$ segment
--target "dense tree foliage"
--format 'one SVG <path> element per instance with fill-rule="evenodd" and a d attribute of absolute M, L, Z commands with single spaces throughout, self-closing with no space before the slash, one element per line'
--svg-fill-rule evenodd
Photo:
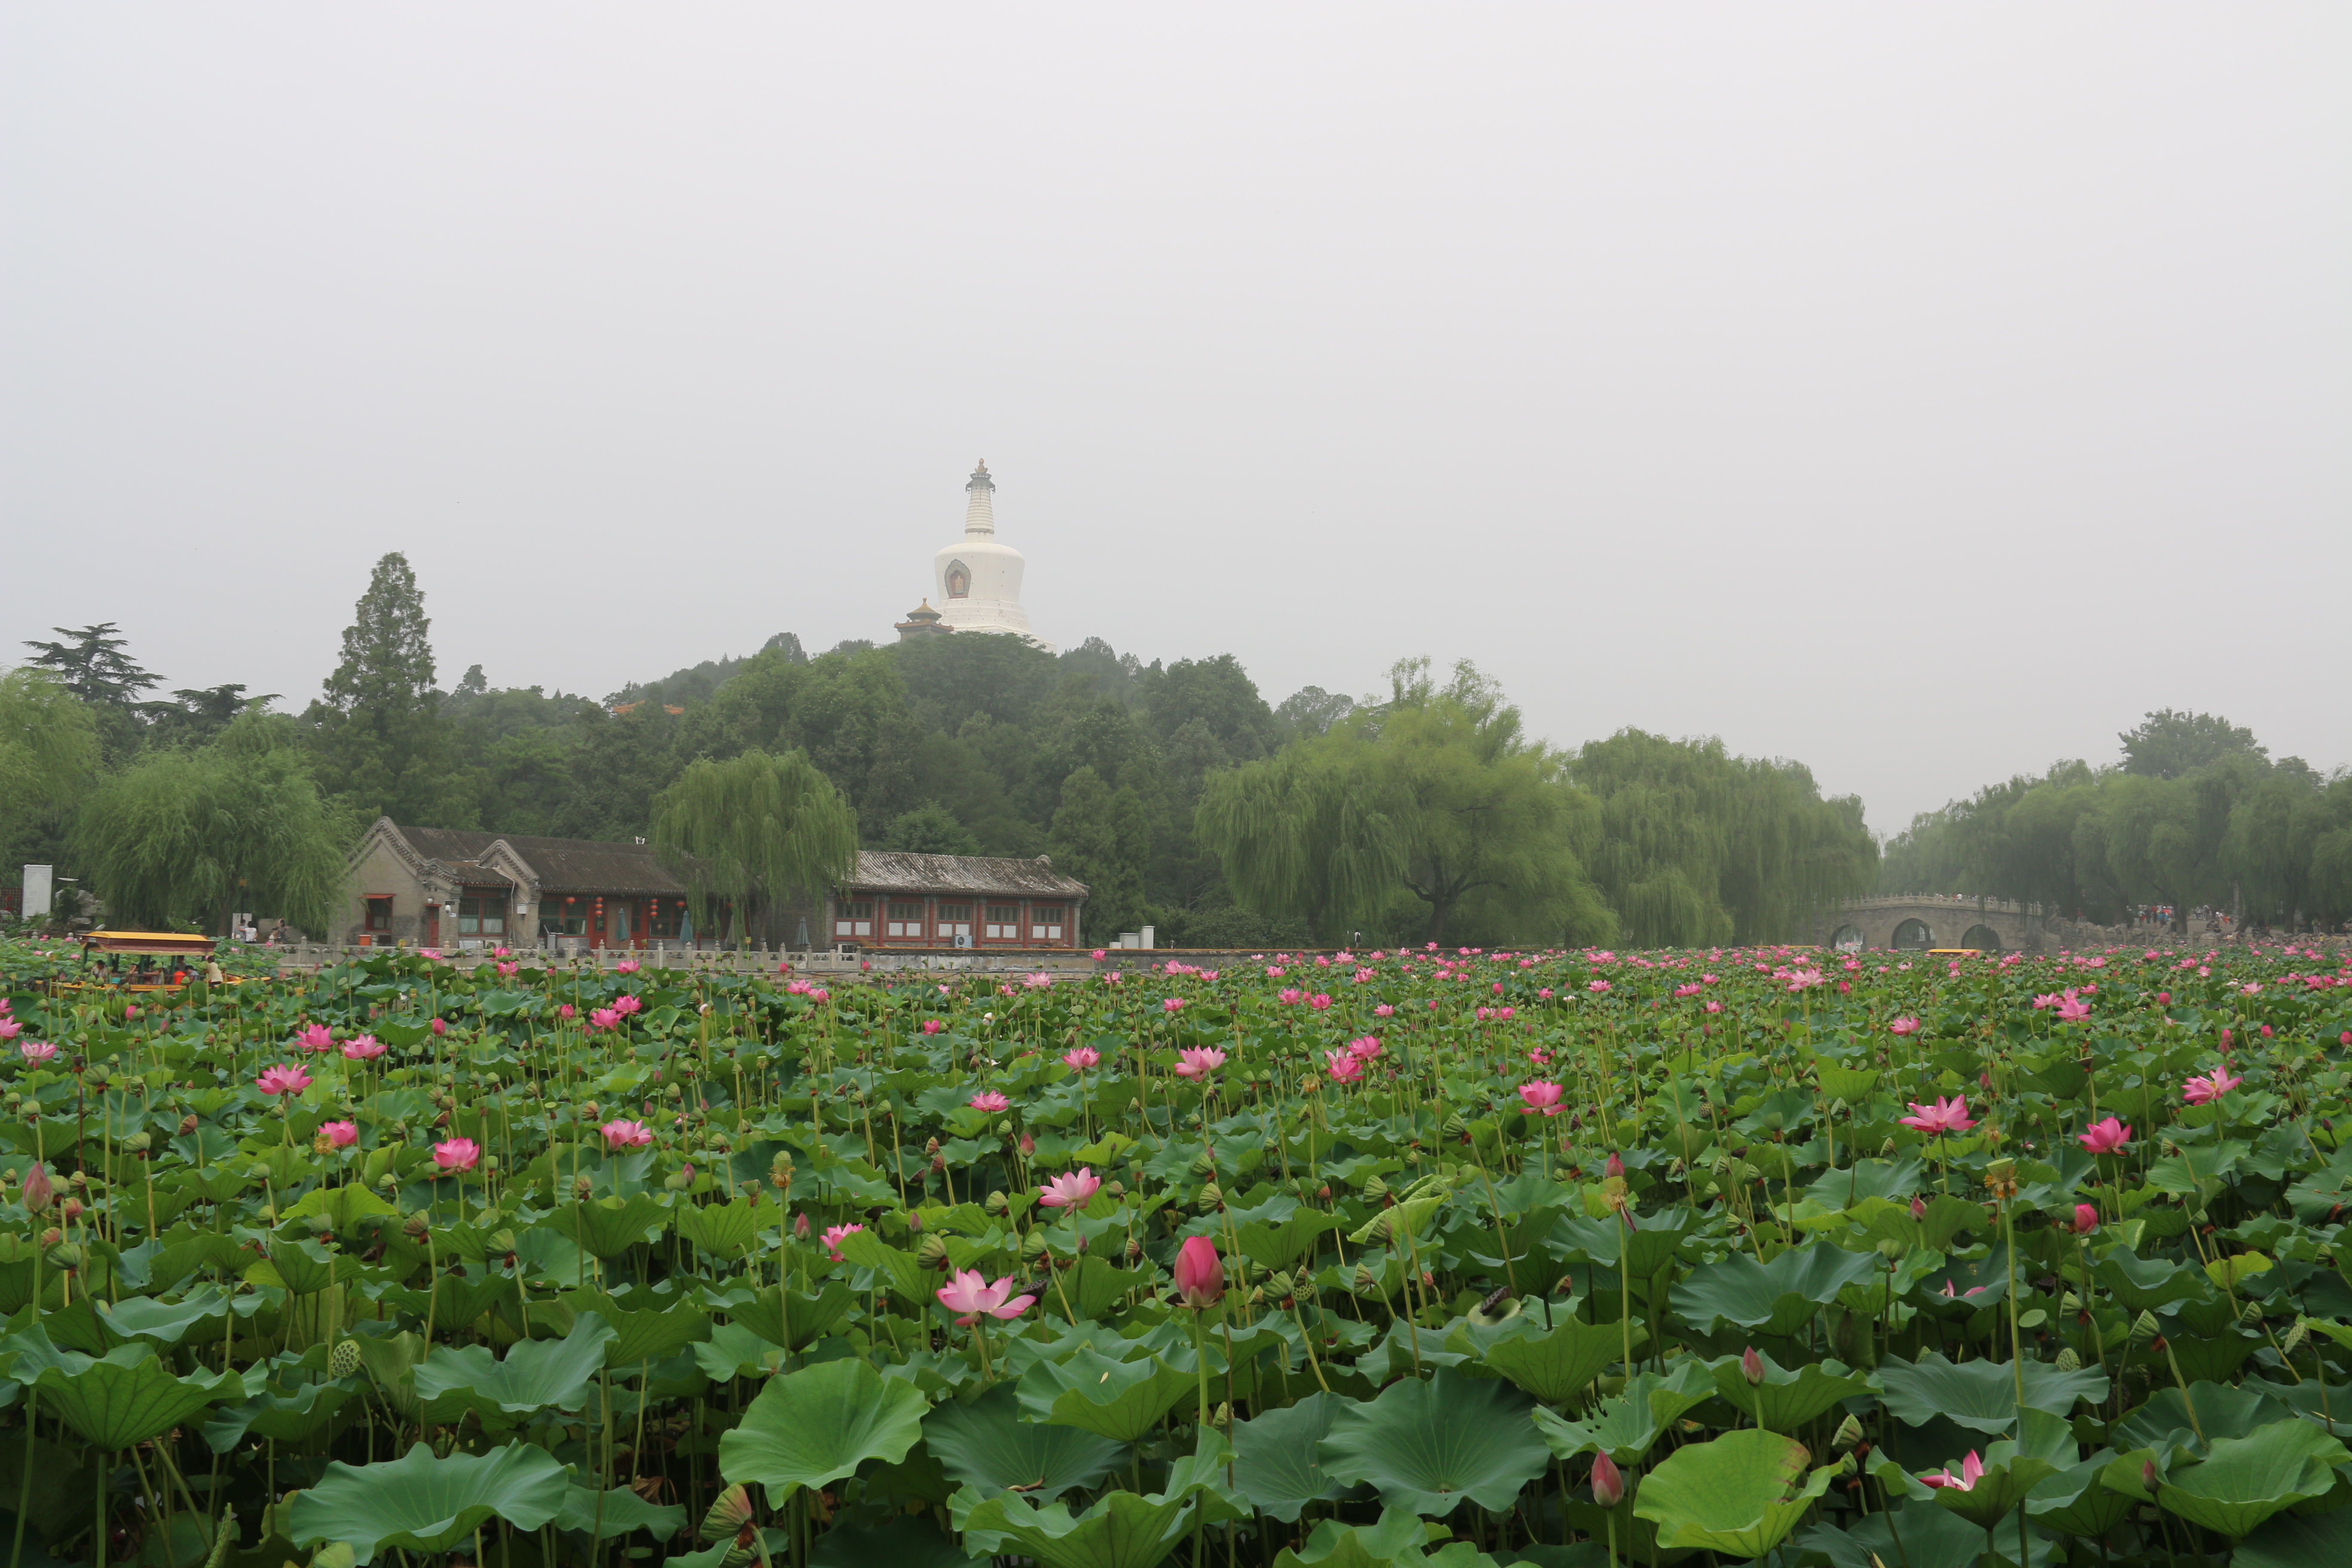
<path fill-rule="evenodd" d="M 2017 776 L 1919 818 L 1886 846 L 1878 880 L 1884 891 L 1969 892 L 2032 903 L 2058 913 L 2111 922 L 2152 905 L 2169 908 L 2179 923 L 2199 907 L 2223 910 L 2267 927 L 2331 924 L 2352 917 L 2352 775 L 2326 776 L 2297 757 L 2273 762 L 2250 731 L 2219 717 L 2164 710 L 2122 736 L 2121 762 L 2103 769 L 2079 760 L 2057 763 L 2042 776 Z"/>
<path fill-rule="evenodd" d="M 1812 905 L 1868 884 L 1873 851 L 1855 801 L 1824 801 L 1801 765 L 1730 757 L 1720 744 L 1628 732 L 1571 754 L 1530 739 L 1499 689 L 1466 664 L 1441 679 L 1423 659 L 1397 666 L 1387 696 L 1355 699 L 1309 685 L 1274 707 L 1232 655 L 1147 663 L 1094 638 L 1058 655 L 1013 637 L 961 635 L 879 647 L 852 640 L 814 657 L 787 631 L 748 657 L 710 659 L 596 700 L 540 687 L 500 688 L 479 665 L 440 688 L 423 588 L 396 552 L 376 563 L 332 672 L 271 763 L 350 827 L 382 814 L 406 824 L 620 841 L 646 836 L 708 860 L 705 894 L 760 921 L 782 906 L 776 847 L 730 837 L 741 791 L 782 789 L 842 815 L 848 847 L 1051 859 L 1093 889 L 1087 929 L 1106 935 L 1153 923 L 1167 944 L 1275 945 L 1308 940 L 1733 942 L 1790 936 Z M 234 684 L 141 699 L 158 685 L 110 622 L 35 647 L 42 669 L 0 698 L 0 769 L 10 768 L 8 700 L 85 736 L 84 775 L 101 764 L 148 791 L 203 774 L 215 748 L 275 699 Z M 162 917 L 208 921 L 219 906 L 188 836 L 177 832 L 134 854 L 93 831 L 81 840 L 100 895 Z M 65 795 L 22 792 L 0 827 L 67 858 Z M 136 793 L 108 795 L 116 823 L 135 821 Z"/>
<path fill-rule="evenodd" d="M 720 900 L 732 915 L 731 937 L 799 941 L 776 926 L 786 907 L 813 908 L 815 891 L 835 884 L 851 870 L 858 845 L 855 820 L 847 804 L 829 780 L 797 750 L 772 756 L 753 749 L 721 763 L 699 758 L 654 800 L 652 810 L 653 840 L 664 858 L 684 868 L 697 901 L 698 921 L 709 924 Z"/>

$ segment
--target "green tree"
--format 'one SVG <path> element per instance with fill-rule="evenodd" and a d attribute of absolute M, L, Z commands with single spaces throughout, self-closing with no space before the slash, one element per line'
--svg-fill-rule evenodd
<path fill-rule="evenodd" d="M 1055 868 L 1088 885 L 1085 917 L 1089 930 L 1100 935 L 1136 928 L 1150 917 L 1144 897 L 1144 874 L 1151 847 L 1150 826 L 1142 803 L 1133 787 L 1112 788 L 1092 767 L 1080 766 L 1063 780 L 1060 803 L 1052 818 L 1051 841 Z"/>
<path fill-rule="evenodd" d="M 353 824 L 327 803 L 307 770 L 290 720 L 251 712 L 236 719 L 209 746 L 153 751 L 101 782 L 84 803 L 73 829 L 73 846 L 96 891 L 122 924 L 196 925 L 225 934 L 231 910 L 247 907 L 277 913 L 302 930 L 321 933 L 330 926 L 341 887 Z"/>
<path fill-rule="evenodd" d="M 887 850 L 926 854 L 971 856 L 982 853 L 978 840 L 951 812 L 936 801 L 926 801 L 923 805 L 893 819 L 884 835 L 880 847 Z"/>
<path fill-rule="evenodd" d="M 1475 668 L 1464 663 L 1441 688 L 1423 659 L 1402 662 L 1391 671 L 1391 700 L 1261 762 L 1213 774 L 1203 788 L 1197 826 L 1202 841 L 1221 857 L 1228 882 L 1245 905 L 1302 919 L 1326 939 L 1357 929 L 1417 930 L 1424 941 L 1447 938 L 1582 942 L 1612 940 L 1617 923 L 1585 873 L 1579 851 L 1596 826 L 1592 801 L 1568 785 L 1559 756 L 1523 735 L 1518 711 Z"/>
<path fill-rule="evenodd" d="M 28 639 L 25 645 L 36 650 L 35 666 L 57 672 L 72 693 L 85 702 L 128 707 L 137 701 L 140 693 L 159 684 L 158 678 L 139 667 L 124 651 L 128 645 L 117 624 L 110 622 L 74 629 L 52 627 L 65 640 L 54 643 Z"/>
<path fill-rule="evenodd" d="M 55 856 L 58 833 L 71 803 L 97 773 L 100 759 L 97 721 L 89 705 L 76 698 L 63 677 L 42 668 L 20 668 L 0 677 L 0 849 L 13 861 L 26 854 Z"/>
<path fill-rule="evenodd" d="M 653 841 L 658 854 L 681 867 L 694 895 L 698 922 L 710 924 L 714 900 L 724 900 L 734 911 L 734 937 L 773 936 L 790 903 L 814 900 L 852 873 L 859 843 L 855 815 L 848 803 L 804 753 L 794 751 L 777 755 L 751 750 L 726 761 L 697 760 L 652 802 Z"/>
<path fill-rule="evenodd" d="M 2231 755 L 2264 758 L 2268 749 L 2259 744 L 2251 730 L 2231 724 L 2224 717 L 2166 710 L 2147 713 L 2139 726 L 2117 735 L 2125 754 L 2124 772 L 2163 779 L 2179 779 Z"/>
<path fill-rule="evenodd" d="M 341 661 L 325 683 L 323 698 L 310 711 L 322 784 L 357 815 L 436 826 L 467 826 L 473 819 L 463 782 L 456 777 L 450 723 L 442 713 L 422 595 L 405 556 L 394 552 L 380 558 L 343 637 Z"/>

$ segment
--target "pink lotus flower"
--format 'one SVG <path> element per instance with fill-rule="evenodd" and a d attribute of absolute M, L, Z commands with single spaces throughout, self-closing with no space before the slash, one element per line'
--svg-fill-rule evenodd
<path fill-rule="evenodd" d="M 610 1030 L 618 1026 L 621 1021 L 621 1015 L 616 1009 L 607 1007 L 593 1009 L 590 1015 L 590 1022 L 592 1028 L 599 1030 Z"/>
<path fill-rule="evenodd" d="M 624 958 L 615 964 L 615 973 L 625 975 L 638 973 L 642 967 L 640 962 L 633 958 Z"/>
<path fill-rule="evenodd" d="M 1949 1473 L 1948 1466 L 1944 1471 L 1921 1475 L 1923 1484 L 1934 1489 L 1950 1489 L 1964 1491 L 1971 1491 L 1986 1472 L 1978 1451 L 1972 1450 L 1963 1459 L 1960 1475 L 1956 1477 Z"/>
<path fill-rule="evenodd" d="M 1897 1119 L 1901 1124 L 1935 1137 L 1967 1131 L 1977 1123 L 1968 1117 L 1966 1097 L 1962 1094 L 1937 1100 L 1932 1107 L 1910 1101 L 1909 1109 L 1914 1114 Z"/>
<path fill-rule="evenodd" d="M 830 1226 L 822 1235 L 821 1240 L 833 1262 L 845 1261 L 838 1247 L 842 1240 L 849 1235 L 862 1230 L 866 1227 L 857 1222 Z"/>
<path fill-rule="evenodd" d="M 348 1060 L 360 1061 L 372 1060 L 386 1055 L 386 1047 L 371 1035 L 363 1035 L 343 1043 L 341 1054 Z"/>
<path fill-rule="evenodd" d="M 1188 1047 L 1180 1052 L 1180 1059 L 1174 1069 L 1178 1076 L 1194 1079 L 1203 1079 L 1225 1063 L 1226 1054 L 1221 1049 L 1211 1047 Z"/>
<path fill-rule="evenodd" d="M 274 1097 L 289 1093 L 299 1093 L 308 1088 L 312 1081 L 309 1074 L 298 1066 L 278 1066 L 262 1070 L 256 1081 L 256 1087 L 263 1095 Z"/>
<path fill-rule="evenodd" d="M 645 1147 L 652 1142 L 654 1134 L 641 1121 L 616 1119 L 602 1125 L 599 1130 L 608 1150 L 633 1149 Z"/>
<path fill-rule="evenodd" d="M 436 1016 L 431 1020 L 430 1027 L 432 1034 L 437 1037 L 444 1036 L 447 1033 L 447 1025 L 446 1021 Z"/>
<path fill-rule="evenodd" d="M 1223 1298 L 1226 1283 L 1223 1262 L 1213 1242 L 1204 1236 L 1188 1237 L 1180 1249 L 1172 1269 L 1176 1288 L 1182 1304 L 1197 1310 L 1215 1306 Z"/>
<path fill-rule="evenodd" d="M 2082 1202 L 2074 1206 L 2071 1226 L 2072 1230 L 2078 1235 L 2089 1234 L 2097 1228 L 2099 1222 L 2099 1214 L 2095 1205 Z"/>
<path fill-rule="evenodd" d="M 1003 1093 L 992 1090 L 982 1092 L 972 1097 L 968 1103 L 971 1108 L 988 1113 L 1001 1112 L 1009 1108 L 1009 1100 Z"/>
<path fill-rule="evenodd" d="M 1076 1171 L 1054 1177 L 1041 1188 L 1040 1203 L 1043 1206 L 1081 1208 L 1087 1203 L 1101 1185 L 1100 1179 L 1095 1176 L 1089 1168 L 1083 1167 Z"/>
<path fill-rule="evenodd" d="M 1100 1053 L 1092 1047 L 1081 1046 L 1073 1048 L 1064 1054 L 1061 1059 L 1065 1064 L 1075 1071 L 1083 1072 L 1096 1068 L 1100 1062 Z"/>
<path fill-rule="evenodd" d="M 936 1290 L 937 1299 L 950 1310 L 961 1314 L 956 1321 L 960 1326 L 971 1326 L 983 1315 L 1005 1321 L 1019 1317 L 1036 1300 L 1033 1294 L 1009 1299 L 1012 1288 L 1011 1276 L 1000 1278 L 992 1284 L 977 1270 L 956 1271 L 950 1284 Z"/>
<path fill-rule="evenodd" d="M 511 977 L 519 972 L 519 962 L 498 962 L 494 963 L 495 972 L 502 977 Z"/>
<path fill-rule="evenodd" d="M 1528 1110 L 1539 1111 L 1547 1117 L 1558 1115 L 1561 1110 L 1562 1086 L 1551 1080 L 1535 1080 L 1521 1085 L 1517 1091 Z"/>
<path fill-rule="evenodd" d="M 26 1040 L 20 1043 L 18 1048 L 20 1056 L 29 1065 L 44 1063 L 55 1058 L 58 1053 L 58 1047 L 52 1043 L 32 1040 Z"/>
<path fill-rule="evenodd" d="M 635 1015 L 643 1010 L 642 999 L 633 994 L 624 994 L 614 1000 L 612 1006 L 615 1013 L 625 1017 Z"/>
<path fill-rule="evenodd" d="M 1363 1060 L 1344 1050 L 1327 1050 L 1324 1054 L 1329 1076 L 1337 1081 L 1349 1083 L 1360 1081 L 1363 1071 Z"/>
<path fill-rule="evenodd" d="M 1392 1016 L 1395 1011 L 1394 1007 L 1391 1004 L 1382 1003 L 1375 1005 L 1373 1012 L 1375 1016 L 1383 1018 Z"/>
<path fill-rule="evenodd" d="M 1612 984 L 1608 981 L 1601 979 L 1594 979 L 1588 982 L 1587 990 L 1595 994 L 1607 993 L 1612 989 Z"/>
<path fill-rule="evenodd" d="M 1889 1026 L 1891 1031 L 1898 1036 L 1908 1036 L 1916 1032 L 1920 1026 L 1920 1019 L 1911 1016 L 1895 1018 Z"/>
<path fill-rule="evenodd" d="M 939 1034 L 945 1027 L 944 1021 L 937 1018 L 925 1019 L 921 1026 L 921 1033 L 927 1036 Z"/>
<path fill-rule="evenodd" d="M 474 1170 L 481 1154 L 479 1146 L 470 1139 L 457 1137 L 435 1144 L 432 1152 L 435 1163 L 445 1172 L 456 1173 Z"/>
<path fill-rule="evenodd" d="M 357 1143 L 359 1131 L 355 1122 L 348 1120 L 340 1120 L 322 1123 L 319 1130 L 320 1133 L 327 1137 L 333 1148 L 346 1148 Z"/>
<path fill-rule="evenodd" d="M 1368 1062 L 1382 1055 L 1382 1047 L 1378 1038 L 1370 1035 L 1349 1041 L 1347 1049 L 1349 1053 L 1362 1061 Z"/>
<path fill-rule="evenodd" d="M 21 1023 L 12 1018 L 0 1017 L 0 1042 L 16 1038 L 22 1029 Z"/>
<path fill-rule="evenodd" d="M 1707 1014 L 1718 1014 L 1723 1011 L 1723 1005 L 1718 1001 L 1712 999 L 1706 1003 L 1704 1009 Z"/>
<path fill-rule="evenodd" d="M 1161 1005 L 1164 1012 L 1174 1013 L 1181 1011 L 1187 1004 L 1185 998 L 1173 996 L 1162 998 Z"/>
<path fill-rule="evenodd" d="M 2064 994 L 2058 1009 L 2058 1016 L 2061 1022 L 2076 1022 L 2088 1018 L 2091 1009 L 2089 1005 L 2079 998 L 2075 991 L 2070 988 Z"/>
<path fill-rule="evenodd" d="M 2093 1124 L 2077 1138 L 2084 1148 L 2095 1154 L 2114 1153 L 2121 1150 L 2132 1137 L 2132 1129 L 2114 1116 L 2110 1115 Z"/>
<path fill-rule="evenodd" d="M 297 1032 L 293 1043 L 297 1049 L 309 1053 L 322 1053 L 333 1048 L 332 1034 L 326 1026 L 312 1024 Z"/>
<path fill-rule="evenodd" d="M 2209 1074 L 2190 1077 L 2185 1083 L 2183 1098 L 2189 1105 L 2201 1105 L 2210 1102 L 2243 1083 L 2242 1077 L 2230 1075 L 2225 1068 L 2217 1068 Z"/>

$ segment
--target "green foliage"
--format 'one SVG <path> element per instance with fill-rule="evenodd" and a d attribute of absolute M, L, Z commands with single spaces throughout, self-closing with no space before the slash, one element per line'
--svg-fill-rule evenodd
<path fill-rule="evenodd" d="M 297 1495 L 285 1532 L 299 1547 L 331 1542 L 350 1545 L 356 1563 L 365 1565 L 387 1547 L 430 1553 L 456 1545 L 493 1517 L 530 1531 L 556 1518 L 567 1503 L 565 1471 L 546 1450 L 530 1445 L 510 1445 L 484 1455 L 456 1453 L 437 1458 L 421 1442 L 399 1458 L 356 1467 L 331 1461 L 320 1481 Z"/>
<path fill-rule="evenodd" d="M 738 1426 L 721 1437 L 719 1453 L 720 1473 L 729 1482 L 765 1487 L 771 1506 L 780 1506 L 796 1489 L 818 1487 L 853 1472 L 868 1458 L 895 1464 L 920 1439 L 927 1400 L 910 1383 L 884 1379 L 868 1362 L 843 1360 L 824 1363 L 768 1381 Z"/>
<path fill-rule="evenodd" d="M 685 866 L 697 902 L 697 920 L 708 924 L 715 896 L 761 923 L 776 921 L 790 900 L 811 903 L 853 868 L 857 844 L 855 820 L 846 802 L 802 752 L 789 752 L 775 757 L 752 750 L 723 763 L 705 761 L 692 764 L 654 804 L 654 841 L 661 855 Z"/>
<path fill-rule="evenodd" d="M 1805 1476 L 1810 1456 L 1803 1443 L 1766 1431 L 1748 1429 L 1723 1433 L 1707 1441 L 1677 1448 L 1641 1482 L 1633 1511 L 1655 1525 L 1660 1546 L 1668 1550 L 1700 1549 L 1737 1558 L 1761 1558 L 1783 1540 L 1833 1479 L 1833 1470 L 1822 1467 Z"/>
<path fill-rule="evenodd" d="M 215 742 L 197 750 L 153 750 L 99 783 L 81 805 L 73 836 L 76 855 L 120 926 L 203 927 L 223 932 L 233 909 L 272 909 L 304 930 L 323 931 L 341 898 L 352 823 L 320 796 L 288 720 L 252 712 L 234 721 Z"/>
<path fill-rule="evenodd" d="M 343 637 L 341 661 L 326 680 L 322 698 L 309 711 L 322 786 L 362 819 L 385 815 L 404 824 L 461 827 L 473 826 L 453 772 L 452 735 L 441 709 L 422 594 L 404 555 L 392 552 L 379 560 Z"/>

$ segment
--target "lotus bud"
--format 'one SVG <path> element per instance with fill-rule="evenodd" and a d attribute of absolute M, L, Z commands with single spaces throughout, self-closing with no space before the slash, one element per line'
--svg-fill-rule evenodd
<path fill-rule="evenodd" d="M 2151 1310 L 2143 1310 L 2135 1320 L 2130 1335 L 2130 1341 L 2134 1347 L 2146 1347 L 2158 1338 L 2160 1327 Z"/>
<path fill-rule="evenodd" d="M 1623 1500 L 1625 1490 L 1622 1472 L 1607 1453 L 1603 1451 L 1596 1454 L 1592 1465 L 1591 1480 L 1594 1500 L 1601 1508 L 1612 1510 Z"/>
<path fill-rule="evenodd" d="M 1618 1152 L 1612 1152 L 1608 1157 L 1604 1166 L 1604 1177 L 1608 1179 L 1622 1180 L 1625 1177 L 1625 1167 Z"/>
<path fill-rule="evenodd" d="M 362 1364 L 360 1342 L 356 1339 L 347 1338 L 338 1342 L 331 1351 L 328 1366 L 330 1377 L 335 1379 L 351 1377 L 359 1372 Z"/>
<path fill-rule="evenodd" d="M 792 1226 L 792 1233 L 795 1240 L 806 1240 L 813 1233 L 813 1223 L 808 1214 L 803 1211 L 795 1215 Z"/>
<path fill-rule="evenodd" d="M 1925 1220 L 1927 1206 L 1923 1199 L 1915 1195 L 1911 1202 L 1910 1210 L 1911 1217 L 1916 1221 Z"/>
<path fill-rule="evenodd" d="M 1852 1414 L 1848 1414 L 1838 1427 L 1833 1438 L 1833 1447 L 1840 1452 L 1850 1451 L 1861 1444 L 1864 1436 L 1864 1430 L 1859 1419 Z"/>
<path fill-rule="evenodd" d="M 27 1213 L 37 1215 L 46 1212 L 54 1203 L 55 1190 L 44 1163 L 37 1161 L 27 1170 L 23 1180 L 22 1203 Z"/>
<path fill-rule="evenodd" d="M 1123 1250 L 1125 1259 L 1131 1264 L 1142 1256 L 1142 1247 L 1139 1239 L 1129 1237 Z"/>
<path fill-rule="evenodd" d="M 945 1270 L 949 1266 L 949 1251 L 944 1238 L 935 1233 L 922 1235 L 918 1243 L 915 1254 L 919 1267 Z"/>
<path fill-rule="evenodd" d="M 1742 1373 L 1750 1385 L 1759 1385 L 1765 1380 L 1766 1371 L 1760 1357 L 1754 1347 L 1750 1346 L 1742 1351 L 1740 1361 Z"/>
<path fill-rule="evenodd" d="M 2143 1460 L 2141 1474 L 2141 1483 L 2144 1489 L 2152 1494 L 2157 1491 L 2159 1483 L 2158 1474 L 2152 1460 Z"/>

